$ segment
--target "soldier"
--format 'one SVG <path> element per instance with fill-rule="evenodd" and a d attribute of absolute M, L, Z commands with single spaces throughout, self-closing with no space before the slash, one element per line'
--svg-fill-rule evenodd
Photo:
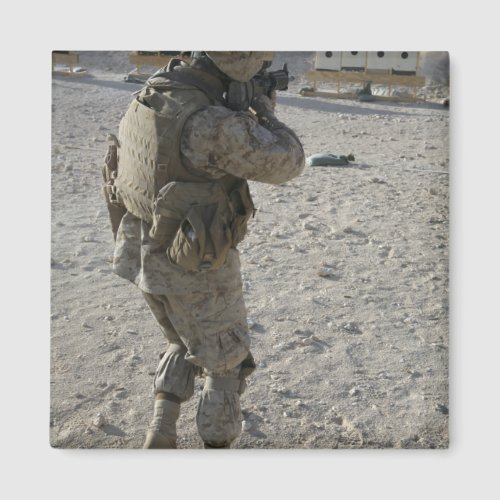
<path fill-rule="evenodd" d="M 190 63 L 175 60 L 150 78 L 131 104 L 120 124 L 118 139 L 110 147 L 105 168 L 106 192 L 115 237 L 114 270 L 118 275 L 137 284 L 168 342 L 154 376 L 154 413 L 143 448 L 176 448 L 176 426 L 181 404 L 193 396 L 195 376 L 205 376 L 205 382 L 198 406 L 197 427 L 205 448 L 228 448 L 241 431 L 240 396 L 245 388 L 245 379 L 255 368 L 250 348 L 237 245 L 245 237 L 247 222 L 255 212 L 246 179 L 273 184 L 283 183 L 299 175 L 305 166 L 303 148 L 295 133 L 275 117 L 273 102 L 268 95 L 256 93 L 250 81 L 264 66 L 264 52 L 199 52 Z"/>

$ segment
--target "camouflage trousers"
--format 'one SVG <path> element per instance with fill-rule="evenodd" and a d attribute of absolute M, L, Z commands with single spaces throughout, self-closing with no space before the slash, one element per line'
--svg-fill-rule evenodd
<path fill-rule="evenodd" d="M 154 295 L 143 292 L 146 301 L 167 340 L 167 348 L 161 359 L 156 371 L 153 386 L 154 393 L 165 393 L 168 398 L 179 403 L 187 401 L 194 393 L 195 376 L 205 376 L 205 384 L 199 400 L 196 421 L 199 434 L 205 444 L 210 447 L 227 447 L 241 433 L 241 420 L 240 397 L 245 388 L 245 378 L 256 368 L 249 350 L 249 339 L 246 322 L 246 311 L 240 289 L 217 294 L 203 292 L 169 295 Z"/>

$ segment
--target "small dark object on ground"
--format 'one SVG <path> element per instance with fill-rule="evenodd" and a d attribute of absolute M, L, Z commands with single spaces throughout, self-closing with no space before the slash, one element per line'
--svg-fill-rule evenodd
<path fill-rule="evenodd" d="M 306 165 L 311 166 L 343 166 L 348 165 L 350 161 L 356 160 L 353 154 L 345 155 L 323 154 L 317 154 L 309 156 L 306 160 Z"/>

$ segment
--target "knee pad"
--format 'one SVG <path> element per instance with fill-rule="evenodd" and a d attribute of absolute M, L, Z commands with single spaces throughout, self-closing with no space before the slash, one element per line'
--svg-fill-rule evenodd
<path fill-rule="evenodd" d="M 171 397 L 179 403 L 186 401 L 194 394 L 194 381 L 197 368 L 191 363 L 184 358 L 187 351 L 185 347 L 178 344 L 171 343 L 162 357 L 156 371 L 153 384 L 153 390 L 155 394 L 160 392 L 165 393 Z"/>
<path fill-rule="evenodd" d="M 218 448 L 229 447 L 230 443 L 239 436 L 241 429 L 241 420 L 240 397 L 239 392 L 241 381 L 239 378 L 227 378 L 207 376 L 204 388 L 199 402 L 196 420 L 199 434 L 206 445 L 211 448 Z"/>

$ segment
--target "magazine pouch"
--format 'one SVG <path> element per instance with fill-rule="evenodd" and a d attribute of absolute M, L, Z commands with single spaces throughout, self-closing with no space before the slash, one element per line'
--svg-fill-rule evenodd
<path fill-rule="evenodd" d="M 225 263 L 229 250 L 232 246 L 231 221 L 231 210 L 228 198 L 221 184 L 216 182 L 206 183 L 178 182 L 171 182 L 161 189 L 155 202 L 153 213 L 153 222 L 150 234 L 152 238 L 166 245 L 166 255 L 171 263 L 187 271 L 196 272 L 217 269 Z"/>

